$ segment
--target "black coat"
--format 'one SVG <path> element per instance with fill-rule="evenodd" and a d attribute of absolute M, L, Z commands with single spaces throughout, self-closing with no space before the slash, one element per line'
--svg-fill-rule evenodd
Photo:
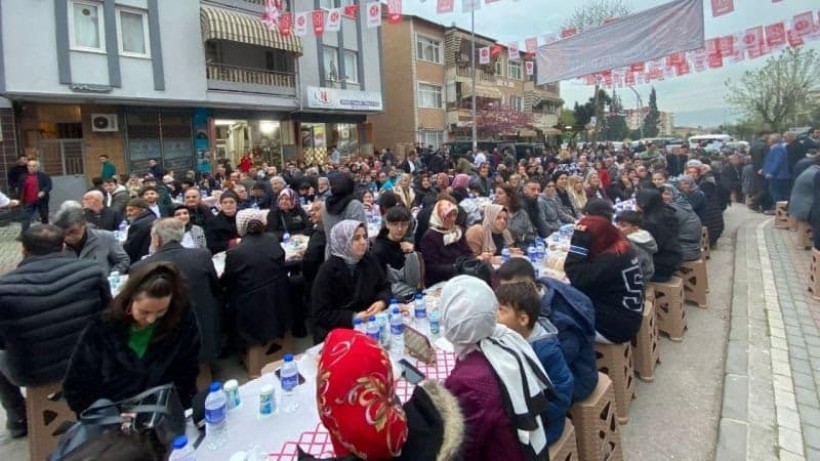
<path fill-rule="evenodd" d="M 289 326 L 288 321 L 291 308 L 285 259 L 285 254 L 276 237 L 267 233 L 256 235 L 246 235 L 238 246 L 227 251 L 224 272 L 221 280 L 227 296 L 228 305 L 236 314 L 236 329 L 242 338 L 256 344 L 264 344 L 273 339 L 282 337 Z"/>
<path fill-rule="evenodd" d="M 655 240 L 658 246 L 658 250 L 653 256 L 653 261 L 655 268 L 655 273 L 662 276 L 669 276 L 676 272 L 682 261 L 682 253 L 676 219 L 673 210 L 667 206 L 663 206 L 665 207 L 653 214 L 644 216 L 644 223 L 643 228 L 649 232 Z"/>
<path fill-rule="evenodd" d="M 267 230 L 281 236 L 286 232 L 292 235 L 300 234 L 307 235 L 312 227 L 312 224 L 303 208 L 298 204 L 288 211 L 284 211 L 278 208 L 271 208 L 267 217 Z"/>
<path fill-rule="evenodd" d="M 238 233 L 236 225 L 236 215 L 230 218 L 221 212 L 208 221 L 207 227 L 205 230 L 208 249 L 214 254 L 228 250 L 230 240 L 238 239 Z"/>
<path fill-rule="evenodd" d="M 314 229 L 302 258 L 301 267 L 302 272 L 307 284 L 306 288 L 308 293 L 321 265 L 325 259 L 326 237 L 323 226 L 318 224 Z"/>
<path fill-rule="evenodd" d="M 717 242 L 723 231 L 725 226 L 724 219 L 722 214 L 723 210 L 722 203 L 724 203 L 720 195 L 719 187 L 713 183 L 706 181 L 700 184 L 700 190 L 703 191 L 705 199 L 704 204 L 700 213 L 698 213 L 703 226 L 708 227 L 710 246 L 714 246 Z"/>
<path fill-rule="evenodd" d="M 128 326 L 114 323 L 100 316 L 93 319 L 81 336 L 72 354 L 62 386 L 64 395 L 70 408 L 78 414 L 98 399 L 105 398 L 115 402 L 135 395 L 156 386 L 174 383 L 184 408 L 189 408 L 196 391 L 196 379 L 199 372 L 198 357 L 200 345 L 199 330 L 194 313 L 189 311 L 176 334 L 152 339 L 142 360 L 128 347 Z"/>
<path fill-rule="evenodd" d="M 151 238 L 150 232 L 154 221 L 157 219 L 155 214 L 149 210 L 145 210 L 142 214 L 134 219 L 128 229 L 127 239 L 123 245 L 123 248 L 129 256 L 130 260 L 132 264 L 138 262 L 141 258 L 149 253 Z"/>
<path fill-rule="evenodd" d="M 43 256 L 35 256 L 24 259 L 16 269 L 0 277 L 0 346 L 4 351 L 12 381 L 21 386 L 33 386 L 57 381 L 63 377 L 72 348 L 91 317 L 107 307 L 111 299 L 110 289 L 107 279 L 96 262 L 78 259 L 72 255 L 62 252 Z"/>
<path fill-rule="evenodd" d="M 14 166 L 10 167 L 7 173 L 7 178 L 9 187 L 15 192 L 19 192 L 19 190 L 22 186 L 22 182 L 24 177 L 28 174 L 27 166 L 23 165 L 15 164 Z M 15 195 L 15 198 L 19 198 L 19 195 Z"/>
<path fill-rule="evenodd" d="M 103 207 L 99 214 L 95 213 L 89 209 L 84 209 L 84 214 L 87 222 L 94 225 L 98 229 L 110 231 L 115 231 L 119 229 L 119 226 L 122 221 L 122 216 L 111 208 L 107 207 Z"/>
<path fill-rule="evenodd" d="M 379 262 L 371 254 L 366 254 L 355 267 L 355 273 L 352 273 L 343 259 L 336 256 L 330 256 L 320 268 L 313 285 L 311 297 L 313 318 L 315 322 L 314 331 L 314 339 L 317 343 L 323 341 L 328 332 L 336 328 L 351 328 L 354 314 L 367 309 L 375 302 L 381 300 L 387 304 L 392 296 L 390 284 Z"/>
<path fill-rule="evenodd" d="M 183 248 L 179 242 L 171 242 L 161 246 L 157 252 L 132 266 L 132 271 L 152 262 L 166 261 L 174 264 L 185 277 L 188 282 L 191 304 L 199 324 L 202 343 L 199 356 L 199 363 L 206 364 L 215 360 L 219 354 L 221 343 L 220 313 L 221 309 L 221 291 L 217 275 L 209 252 L 201 248 Z"/>

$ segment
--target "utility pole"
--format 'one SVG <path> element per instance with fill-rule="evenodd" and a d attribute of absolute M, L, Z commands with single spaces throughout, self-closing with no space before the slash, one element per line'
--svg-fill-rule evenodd
<path fill-rule="evenodd" d="M 472 124 L 472 146 L 473 154 L 475 155 L 477 151 L 477 120 L 476 97 L 476 55 L 475 32 L 475 4 L 471 10 L 471 58 L 472 80 L 471 112 Z"/>
<path fill-rule="evenodd" d="M 635 94 L 638 106 L 637 107 L 638 113 L 641 120 L 639 124 L 639 127 L 641 135 L 641 139 L 645 138 L 644 137 L 643 124 L 643 117 L 639 115 L 642 114 L 643 108 L 642 99 L 640 95 L 634 87 L 630 85 L 626 86 Z"/>

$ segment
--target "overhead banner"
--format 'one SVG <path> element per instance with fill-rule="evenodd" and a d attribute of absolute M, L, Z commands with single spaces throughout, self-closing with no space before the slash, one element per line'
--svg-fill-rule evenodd
<path fill-rule="evenodd" d="M 538 48 L 537 57 L 537 84 L 546 84 L 592 74 L 598 72 L 664 57 L 676 52 L 693 50 L 704 46 L 704 17 L 703 0 L 677 0 L 666 4 L 624 17 L 591 30 Z"/>

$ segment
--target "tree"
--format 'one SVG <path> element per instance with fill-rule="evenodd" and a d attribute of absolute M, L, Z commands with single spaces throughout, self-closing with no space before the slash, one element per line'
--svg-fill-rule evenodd
<path fill-rule="evenodd" d="M 476 123 L 478 135 L 480 139 L 493 139 L 507 135 L 512 136 L 517 135 L 520 130 L 534 130 L 534 116 L 533 112 L 518 111 L 506 105 L 494 105 L 477 110 L 476 117 Z"/>
<path fill-rule="evenodd" d="M 597 93 L 598 97 L 592 96 L 584 105 L 580 105 L 576 102 L 573 112 L 577 125 L 586 126 L 591 122 L 593 116 L 597 116 L 597 121 L 600 122 L 603 117 L 603 112 L 602 108 L 607 105 L 611 104 L 612 100 L 605 90 L 599 89 Z M 596 107 L 601 108 L 599 111 Z"/>
<path fill-rule="evenodd" d="M 658 110 L 656 90 L 652 87 L 649 99 L 649 109 L 643 121 L 643 128 L 644 136 L 648 138 L 658 137 L 660 121 L 660 111 Z"/>
<path fill-rule="evenodd" d="M 575 28 L 578 33 L 602 25 L 606 20 L 628 15 L 631 10 L 624 0 L 592 0 L 587 2 L 577 5 L 574 11 L 567 19 L 564 24 L 564 28 Z"/>
<path fill-rule="evenodd" d="M 622 141 L 629 136 L 629 129 L 625 118 L 623 114 L 623 107 L 619 96 L 613 92 L 609 111 L 604 118 L 601 130 L 603 139 L 609 141 Z"/>
<path fill-rule="evenodd" d="M 814 49 L 798 49 L 787 49 L 777 56 L 770 57 L 763 68 L 752 71 L 746 71 L 738 81 L 727 80 L 725 84 L 729 92 L 726 97 L 728 103 L 741 109 L 748 118 L 758 117 L 775 131 L 783 131 L 794 120 L 810 99 L 808 95 L 820 85 L 820 54 Z"/>
<path fill-rule="evenodd" d="M 577 123 L 574 111 L 569 109 L 563 108 L 560 115 L 559 120 L 559 124 L 562 130 L 568 127 L 574 127 Z"/>

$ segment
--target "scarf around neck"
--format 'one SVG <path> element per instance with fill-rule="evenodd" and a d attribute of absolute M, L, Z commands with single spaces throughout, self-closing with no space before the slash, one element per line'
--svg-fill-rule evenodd
<path fill-rule="evenodd" d="M 443 234 L 443 240 L 445 246 L 458 242 L 462 236 L 462 230 L 455 224 L 448 229 L 445 224 L 446 216 L 454 211 L 458 212 L 458 209 L 456 205 L 446 200 L 440 200 L 436 204 L 430 219 L 430 228 L 436 232 Z"/>

